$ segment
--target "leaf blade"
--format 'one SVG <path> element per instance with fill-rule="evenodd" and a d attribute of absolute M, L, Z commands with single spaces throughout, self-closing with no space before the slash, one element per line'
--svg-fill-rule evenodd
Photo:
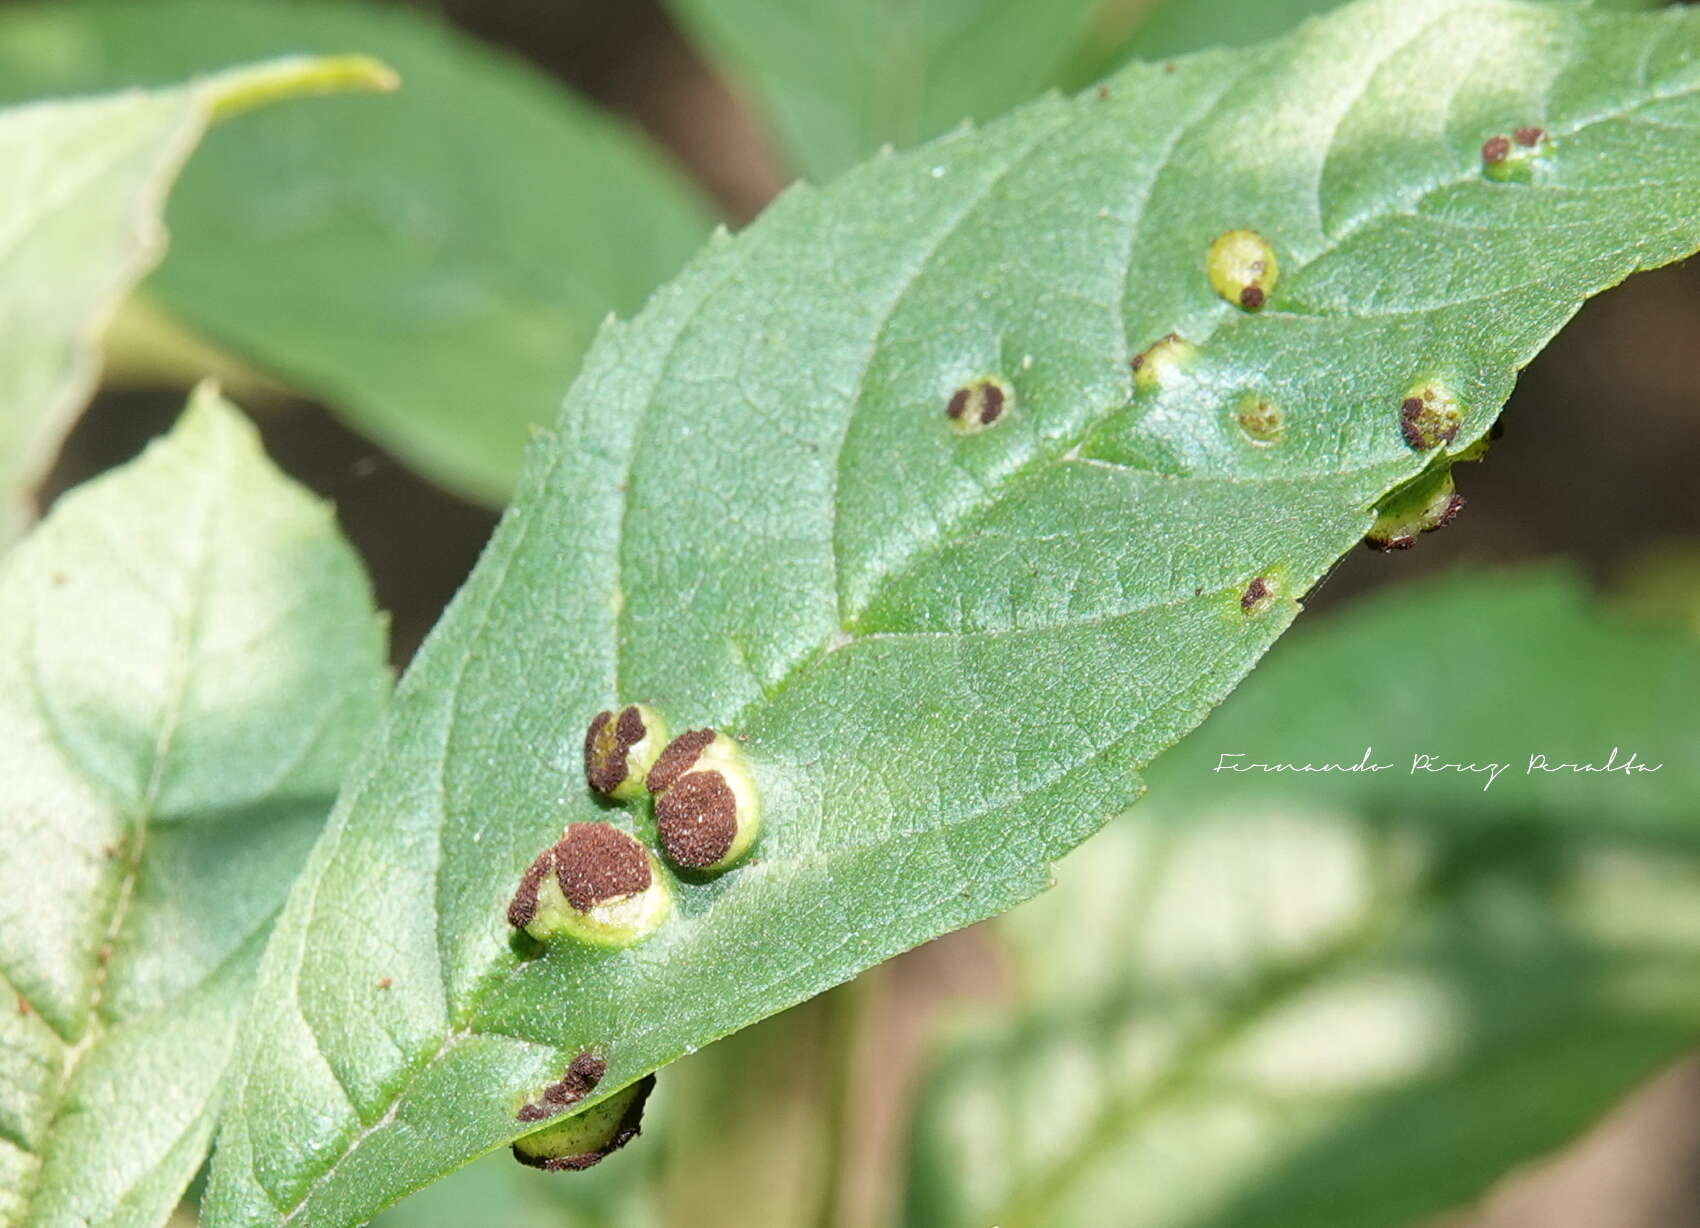
<path fill-rule="evenodd" d="M 1633 249 L 1592 228 L 1553 258 L 1561 297 L 1518 286 L 1395 323 L 1272 306 L 1251 318 L 1213 297 L 1203 273 L 1208 238 L 1238 221 L 1261 222 L 1298 286 L 1329 247 L 1323 183 L 1336 131 L 1358 106 L 1404 116 L 1404 42 L 1462 93 L 1391 131 L 1377 184 L 1388 213 L 1480 171 L 1478 125 L 1506 122 L 1501 73 L 1457 53 L 1462 45 L 1593 69 L 1541 107 L 1546 122 L 1646 105 L 1649 85 L 1622 67 L 1642 51 L 1684 115 L 1693 109 L 1692 16 L 1638 22 L 1520 5 L 1368 3 L 1250 55 L 1130 69 L 1104 99 L 1046 100 L 989 129 L 863 166 L 824 191 L 794 189 L 740 239 L 713 245 L 633 323 L 606 328 L 486 557 L 403 685 L 391 725 L 360 769 L 296 897 L 263 973 L 269 1010 L 215 1174 L 208 1214 L 214 1224 L 353 1220 L 518 1133 L 511 1110 L 588 1046 L 608 1057 L 604 1095 L 659 1064 L 943 930 L 1002 910 L 1044 886 L 1047 862 L 1138 796 L 1137 768 L 1199 721 L 1294 616 L 1297 596 L 1364 532 L 1375 500 L 1425 467 L 1399 431 L 1402 389 L 1443 357 L 1469 409 L 1456 448 L 1485 433 L 1523 362 L 1590 292 L 1696 246 L 1693 167 L 1650 193 Z M 744 737 L 769 817 L 755 862 L 712 884 L 678 882 L 679 919 L 631 952 L 555 951 L 522 969 L 509 949 L 501 909 L 525 865 L 565 820 L 608 818 L 575 785 L 581 722 L 612 702 L 654 703 L 676 727 L 714 723 Z M 1165 480 L 1216 486 L 1208 523 L 1187 535 L 1126 542 L 1138 565 L 1118 574 L 1104 546 L 1057 550 L 1046 522 L 1095 505 L 1112 540 Z M 382 956 L 337 921 L 337 901 L 373 887 L 339 851 L 365 845 L 416 850 L 384 871 Z M 378 1024 L 352 1013 L 347 987 L 401 951 L 421 983 L 402 1018 Z M 1131 396 L 1127 358 L 1177 325 L 1201 345 L 1197 365 L 1156 392 Z M 993 432 L 958 437 L 943 412 L 953 388 L 991 374 L 1014 388 L 1013 411 Z M 1234 399 L 1253 375 L 1290 407 L 1287 442 L 1262 450 L 1233 434 Z M 1007 599 L 966 616 L 940 592 L 950 566 Z M 1574 174 L 1607 180 L 1616 171 L 1573 132 Z M 1265 140 L 1270 112 L 1308 132 L 1302 151 Z M 990 526 L 1020 543 L 976 562 Z M 1516 195 L 1485 196 L 1525 226 Z M 1315 499 L 1283 522 L 1288 502 L 1315 485 Z M 304 1068 L 323 1074 L 310 1095 L 290 1075 Z"/>
<path fill-rule="evenodd" d="M 4 896 L 0 972 L 19 1005 L 0 1014 L 17 1062 L 1 1086 L 6 1196 L 0 1214 L 6 1224 L 160 1223 L 201 1163 L 210 1141 L 218 1087 L 271 919 L 325 816 L 346 762 L 378 712 L 387 683 L 382 635 L 358 561 L 336 533 L 327 509 L 282 480 L 259 453 L 254 432 L 212 393 L 201 393 L 174 434 L 131 465 L 72 493 L 0 567 L 6 844 L 0 855 Z"/>

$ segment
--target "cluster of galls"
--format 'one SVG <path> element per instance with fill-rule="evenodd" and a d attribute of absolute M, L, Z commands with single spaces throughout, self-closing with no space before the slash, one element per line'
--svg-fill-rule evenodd
<path fill-rule="evenodd" d="M 599 712 L 586 730 L 583 751 L 586 781 L 594 793 L 623 802 L 653 795 L 656 835 L 663 856 L 678 872 L 705 876 L 728 870 L 748 852 L 759 832 L 759 803 L 755 784 L 735 743 L 712 729 L 693 730 L 669 741 L 662 718 L 647 706 L 629 705 L 617 711 Z M 654 933 L 671 915 L 674 893 L 657 857 L 635 836 L 605 821 L 573 822 L 527 869 L 506 911 L 509 924 L 542 944 L 561 937 L 596 946 L 628 946 Z M 596 1104 L 514 1141 L 513 1154 L 523 1163 L 555 1172 L 588 1168 L 638 1134 L 644 1104 L 656 1080 L 651 1074 Z M 586 1051 L 575 1058 L 563 1077 L 517 1111 L 516 1120 L 530 1125 L 563 1115 L 594 1089 L 607 1069 L 604 1060 Z"/>
<path fill-rule="evenodd" d="M 680 872 L 696 875 L 722 873 L 740 860 L 753 844 L 759 831 L 759 802 L 754 782 L 734 741 L 710 729 L 694 730 L 669 741 L 661 717 L 645 705 L 629 705 L 618 711 L 602 711 L 590 722 L 583 745 L 586 781 L 597 794 L 625 802 L 653 794 L 657 839 L 664 857 Z M 673 892 L 653 853 L 633 835 L 607 822 L 575 822 L 528 867 L 507 910 L 508 923 L 544 943 L 562 935 L 592 945 L 625 946 L 652 934 L 670 916 Z"/>

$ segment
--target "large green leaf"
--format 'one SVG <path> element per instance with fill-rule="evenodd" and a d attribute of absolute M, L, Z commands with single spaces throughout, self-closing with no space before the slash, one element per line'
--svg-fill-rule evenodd
<path fill-rule="evenodd" d="M 0 93 L 8 97 L 168 80 L 287 50 L 356 50 L 381 56 L 401 74 L 405 89 L 383 103 L 325 104 L 307 117 L 282 111 L 250 117 L 210 140 L 172 201 L 172 255 L 149 286 L 162 304 L 216 341 L 347 413 L 353 423 L 437 480 L 465 493 L 499 502 L 510 492 L 530 425 L 549 423 L 596 327 L 610 310 L 633 311 L 657 283 L 674 272 L 707 231 L 706 214 L 691 192 L 630 134 L 515 61 L 498 57 L 401 8 L 331 3 L 258 3 L 253 0 L 113 0 L 97 3 L 10 8 L 0 16 Z"/>
<path fill-rule="evenodd" d="M 1700 245 L 1700 13 L 1626 18 L 1484 0 L 1373 0 L 1259 50 L 1128 69 L 1102 96 L 1040 102 L 989 128 L 865 165 L 825 190 L 794 189 L 738 239 L 716 243 L 634 321 L 606 328 L 476 572 L 414 662 L 383 730 L 362 758 L 270 944 L 209 1196 L 209 1224 L 348 1224 L 522 1131 L 513 1111 L 591 1046 L 609 1061 L 598 1095 L 934 935 L 1006 909 L 1044 887 L 1049 863 L 1138 796 L 1136 770 L 1197 724 L 1294 617 L 1298 597 L 1371 523 L 1371 505 L 1430 461 L 1404 442 L 1400 402 L 1412 385 L 1456 389 L 1461 449 L 1487 432 L 1522 365 L 1590 293 Z M 714 724 L 743 738 L 767 816 L 754 862 L 710 882 L 677 882 L 678 912 L 648 941 L 627 951 L 561 946 L 526 964 L 511 949 L 503 910 L 528 862 L 571 820 L 607 818 L 576 766 L 586 721 L 616 699 L 651 702 L 678 728 Z M 1213 295 L 1203 269 L 1212 236 L 1248 224 L 1272 238 L 1286 273 L 1263 313 L 1247 314 Z M 1557 142 L 1532 184 L 1483 178 L 1483 138 L 1538 122 Z M 1001 376 L 1013 396 L 994 428 L 963 436 L 944 412 L 964 380 Z M 1135 393 L 1129 357 L 1174 329 L 1198 343 L 1196 359 Z M 1236 422 L 1247 391 L 1283 408 L 1285 434 L 1261 447 Z M 374 1011 L 360 987 L 386 975 L 398 986 Z"/>
<path fill-rule="evenodd" d="M 215 1125 L 216 1095 L 267 931 L 324 819 L 354 749 L 376 719 L 387 686 L 383 636 L 359 562 L 337 531 L 330 509 L 283 479 L 262 457 L 253 430 L 212 393 L 200 393 L 173 434 L 133 463 L 74 492 L 0 564 L 0 985 L 0 1225 L 150 1225 L 162 1222 L 203 1160 Z"/>
<path fill-rule="evenodd" d="M 231 72 L 191 86 L 40 104 L 0 111 L 0 177 L 8 199 L 0 226 L 0 549 L 33 519 L 33 491 L 57 455 L 58 445 L 98 380 L 100 336 L 119 301 L 159 258 L 165 241 L 159 220 L 167 191 L 212 118 L 273 97 L 351 87 L 383 85 L 388 76 L 371 61 L 295 59 Z"/>
<path fill-rule="evenodd" d="M 1044 91 L 1080 39 L 1094 0 L 673 0 L 671 7 L 714 56 L 753 88 L 793 164 L 816 181 L 833 177 L 888 143 L 907 148 L 968 120 L 988 120 Z"/>
<path fill-rule="evenodd" d="M 1026 1013 L 963 1037 L 933 1075 L 916 1131 L 909 1222 L 927 1225 L 1402 1228 L 1471 1199 L 1512 1166 L 1563 1143 L 1636 1081 L 1692 1044 L 1700 1029 L 1700 822 L 1700 645 L 1684 635 L 1627 629 L 1588 608 L 1575 583 L 1555 575 L 1469 576 L 1397 589 L 1283 645 L 1222 711 L 1152 773 L 1153 798 L 1059 867 L 1060 888 L 1000 924 L 1019 955 Z M 1528 757 L 1604 764 L 1616 743 L 1658 774 L 1529 775 Z M 1355 764 L 1367 744 L 1383 773 L 1215 773 L 1225 754 L 1238 763 Z M 1512 766 L 1485 789 L 1486 774 L 1411 775 L 1413 755 Z"/>

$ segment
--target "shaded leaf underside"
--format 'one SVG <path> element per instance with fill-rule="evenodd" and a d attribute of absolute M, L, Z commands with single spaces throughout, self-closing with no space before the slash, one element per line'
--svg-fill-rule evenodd
<path fill-rule="evenodd" d="M 1256 51 L 1129 68 L 1101 96 L 1044 100 L 993 126 L 865 165 L 825 190 L 794 189 L 744 236 L 712 246 L 634 321 L 605 329 L 488 553 L 404 680 L 386 728 L 358 767 L 268 950 L 240 1083 L 208 1195 L 209 1224 L 349 1224 L 519 1132 L 513 1110 L 588 1047 L 610 1063 L 601 1093 L 939 933 L 1008 908 L 1046 885 L 1047 864 L 1137 797 L 1136 769 L 1183 735 L 1246 671 L 1297 611 L 1295 600 L 1365 530 L 1375 500 L 1425 464 L 1401 439 L 1398 404 L 1413 380 L 1444 380 L 1465 406 L 1459 449 L 1486 432 L 1523 364 L 1588 295 L 1700 244 L 1696 16 L 1630 19 L 1507 3 L 1365 3 Z M 561 947 L 522 967 L 509 950 L 502 908 L 523 868 L 568 820 L 610 816 L 584 793 L 575 760 L 585 721 L 615 700 L 651 702 L 678 728 L 710 723 L 744 737 L 768 818 L 753 862 L 711 883 L 678 882 L 679 913 L 656 937 L 626 952 Z M 1248 316 L 1212 295 L 1202 269 L 1211 237 L 1244 225 L 1273 241 L 1285 271 L 1267 310 Z M 1487 136 L 1533 123 L 1556 145 L 1529 185 L 1485 181 L 1478 152 Z M 963 381 L 992 374 L 1013 388 L 1013 407 L 995 429 L 963 438 L 942 412 Z M 1130 357 L 1172 330 L 1199 344 L 1198 359 L 1154 393 L 1132 391 Z M 1233 411 L 1248 390 L 1283 407 L 1283 440 L 1260 448 L 1239 431 Z M 1258 577 L 1276 597 L 1247 611 L 1241 594 Z M 363 988 L 382 976 L 397 987 L 374 1008 Z"/>

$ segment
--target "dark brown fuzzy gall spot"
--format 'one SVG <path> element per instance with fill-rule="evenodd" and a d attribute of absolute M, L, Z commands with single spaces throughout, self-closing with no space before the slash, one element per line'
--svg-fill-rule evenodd
<path fill-rule="evenodd" d="M 614 1134 L 606 1144 L 597 1151 L 579 1155 L 551 1158 L 535 1157 L 524 1154 L 516 1144 L 512 1149 L 515 1158 L 525 1165 L 547 1171 L 580 1171 L 592 1167 L 608 1155 L 620 1149 L 640 1135 L 644 1107 L 655 1085 L 655 1077 L 652 1073 L 640 1081 L 638 1092 L 623 1114 Z"/>
<path fill-rule="evenodd" d="M 715 731 L 711 729 L 698 729 L 679 735 L 663 750 L 648 773 L 647 786 L 651 793 L 661 794 L 693 765 L 700 754 L 714 739 Z"/>
<path fill-rule="evenodd" d="M 1519 145 L 1532 148 L 1540 144 L 1546 135 L 1544 129 L 1537 127 L 1529 126 L 1518 128 L 1514 134 L 1514 138 Z"/>
<path fill-rule="evenodd" d="M 1003 389 L 994 384 L 986 384 L 984 388 L 980 420 L 983 425 L 994 424 L 1003 413 L 1006 399 Z"/>
<path fill-rule="evenodd" d="M 645 735 L 647 731 L 641 712 L 634 704 L 621 709 L 616 719 L 607 709 L 598 713 L 587 730 L 584 749 L 586 777 L 592 788 L 601 793 L 610 793 L 627 779 L 629 752 Z"/>
<path fill-rule="evenodd" d="M 557 1115 L 589 1094 L 598 1084 L 606 1072 L 606 1062 L 589 1051 L 583 1051 L 573 1059 L 562 1079 L 546 1087 L 539 1099 L 523 1106 L 516 1114 L 516 1120 L 525 1123 L 539 1122 Z"/>
<path fill-rule="evenodd" d="M 572 907 L 583 913 L 600 903 L 643 892 L 652 884 L 649 861 L 642 847 L 634 838 L 606 823 L 583 822 L 570 824 L 561 840 L 553 848 L 555 873 L 562 893 Z"/>
<path fill-rule="evenodd" d="M 1270 595 L 1271 590 L 1265 578 L 1259 577 L 1250 582 L 1241 597 L 1240 604 L 1243 611 L 1250 613 L 1265 599 Z"/>
<path fill-rule="evenodd" d="M 947 416 L 953 420 L 961 420 L 967 408 L 970 393 L 968 388 L 960 388 L 951 397 L 947 407 Z"/>
<path fill-rule="evenodd" d="M 553 867 L 553 847 L 538 856 L 527 869 L 508 908 L 507 915 L 508 923 L 516 929 L 522 929 L 535 918 L 538 901 L 538 889 L 544 877 Z"/>
<path fill-rule="evenodd" d="M 1373 536 L 1366 536 L 1364 544 L 1367 549 L 1384 553 L 1412 548 L 1416 543 L 1415 535 L 1404 533 L 1390 538 L 1377 538 Z"/>
<path fill-rule="evenodd" d="M 1265 303 L 1265 292 L 1261 287 L 1254 285 L 1248 285 L 1241 292 L 1239 297 L 1241 306 L 1248 310 L 1259 310 Z"/>
<path fill-rule="evenodd" d="M 1466 498 L 1459 494 L 1454 494 L 1448 502 L 1446 507 L 1435 523 L 1433 527 L 1437 529 L 1451 524 L 1458 516 L 1466 504 Z"/>
<path fill-rule="evenodd" d="M 713 865 L 726 856 L 737 834 L 736 798 L 720 771 L 696 771 L 683 776 L 657 801 L 655 809 L 658 834 L 664 853 L 677 866 L 699 869 Z"/>
<path fill-rule="evenodd" d="M 1483 144 L 1481 152 L 1482 161 L 1489 166 L 1502 163 L 1509 156 L 1511 149 L 1511 139 L 1503 135 L 1497 135 L 1490 138 Z"/>

